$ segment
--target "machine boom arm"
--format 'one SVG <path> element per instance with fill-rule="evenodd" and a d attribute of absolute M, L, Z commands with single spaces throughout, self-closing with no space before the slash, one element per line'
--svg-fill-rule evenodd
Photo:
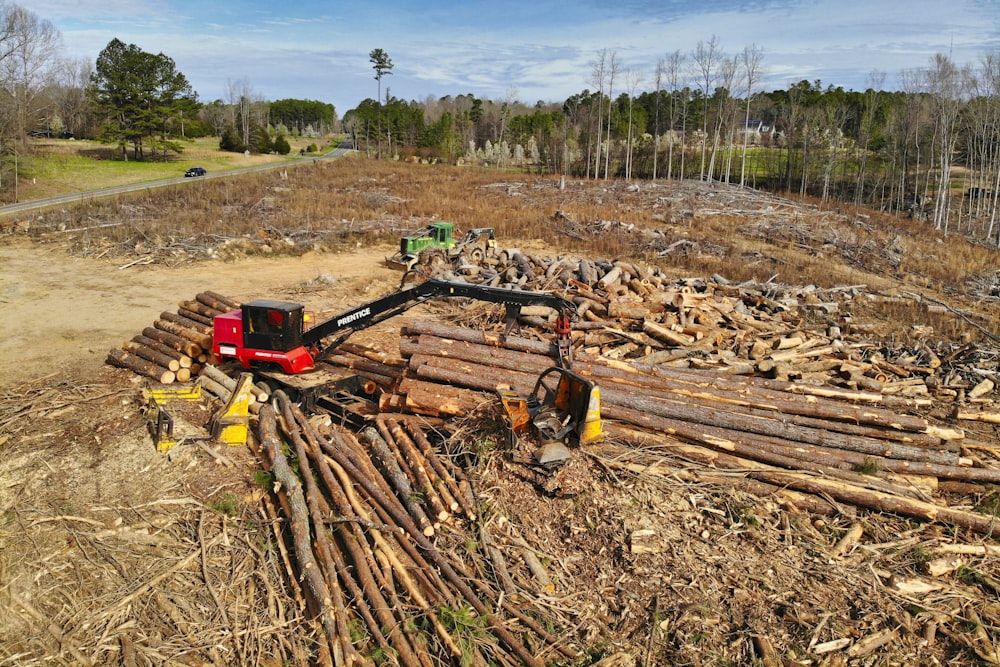
<path fill-rule="evenodd" d="M 555 294 L 493 287 L 434 279 L 430 279 L 411 288 L 390 294 L 357 307 L 324 321 L 303 333 L 303 343 L 308 346 L 321 347 L 322 340 L 337 335 L 337 340 L 321 349 L 329 349 L 338 345 L 353 332 L 375 325 L 412 307 L 431 299 L 447 297 L 463 297 L 507 305 L 509 314 L 515 315 L 521 306 L 545 306 L 555 309 L 559 314 L 557 333 L 566 339 L 559 342 L 561 360 L 569 362 L 569 320 L 576 307 L 572 302 Z"/>

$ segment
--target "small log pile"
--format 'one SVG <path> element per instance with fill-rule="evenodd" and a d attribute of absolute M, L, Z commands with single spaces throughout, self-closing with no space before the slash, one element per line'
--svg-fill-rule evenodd
<path fill-rule="evenodd" d="M 500 550 L 490 544 L 487 532 L 475 533 L 476 510 L 464 471 L 437 454 L 421 422 L 398 415 L 381 417 L 358 434 L 333 426 L 318 425 L 278 390 L 259 413 L 260 459 L 275 480 L 267 504 L 289 574 L 288 580 L 319 622 L 322 640 L 319 664 L 371 664 L 366 657 L 380 654 L 405 667 L 428 667 L 439 664 L 497 665 L 543 665 L 556 656 L 575 659 L 578 654 L 546 630 L 553 620 L 518 596 Z"/>
<path fill-rule="evenodd" d="M 238 387 L 238 381 L 225 373 L 217 367 L 211 364 L 205 364 L 200 370 L 197 380 L 206 390 L 224 404 L 228 404 Z M 270 400 L 270 391 L 265 385 L 259 383 L 251 386 L 250 391 L 249 411 L 253 414 L 258 414 L 261 406 Z"/>
<path fill-rule="evenodd" d="M 214 316 L 239 308 L 239 303 L 212 291 L 205 291 L 196 295 L 195 299 L 179 302 L 177 312 L 163 311 L 155 322 L 128 341 L 120 348 L 110 350 L 106 362 L 112 365 L 127 369 L 162 384 L 188 381 L 193 377 L 197 377 L 209 357 L 212 345 L 212 323 Z"/>

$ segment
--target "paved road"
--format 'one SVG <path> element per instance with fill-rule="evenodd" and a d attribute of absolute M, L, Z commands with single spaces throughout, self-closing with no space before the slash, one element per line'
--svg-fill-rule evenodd
<path fill-rule="evenodd" d="M 349 141 L 344 141 L 334 149 L 321 156 L 312 158 L 299 158 L 292 160 L 211 173 L 203 177 L 191 178 L 180 177 L 99 189 L 16 203 L 0 207 L 0 216 L 56 205 L 71 203 L 130 192 L 161 187 L 211 178 L 216 178 L 257 171 L 292 167 L 318 160 L 340 158 L 353 150 L 353 144 Z"/>

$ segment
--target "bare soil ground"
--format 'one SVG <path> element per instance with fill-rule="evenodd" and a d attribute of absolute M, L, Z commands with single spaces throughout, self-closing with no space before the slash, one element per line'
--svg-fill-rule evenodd
<path fill-rule="evenodd" d="M 400 275 L 378 265 L 393 248 L 388 243 L 341 252 L 169 265 L 140 265 L 120 257 L 80 258 L 58 241 L 37 242 L 11 235 L 0 240 L 0 591 L 0 665 L 154 664 L 175 665 L 272 664 L 278 655 L 304 665 L 312 661 L 309 638 L 317 629 L 291 595 L 260 504 L 263 492 L 253 479 L 259 466 L 243 447 L 208 452 L 194 447 L 167 458 L 154 451 L 135 399 L 142 380 L 103 363 L 108 352 L 181 300 L 207 289 L 241 299 L 262 296 L 300 301 L 319 311 L 333 311 L 391 291 Z M 500 457 L 487 457 L 474 472 L 485 519 L 513 560 L 519 553 L 523 537 L 553 577 L 531 600 L 558 620 L 557 632 L 585 651 L 574 663 L 546 653 L 551 664 L 684 665 L 871 665 L 998 664 L 1000 565 L 994 540 L 945 530 L 939 526 L 845 508 L 837 517 L 818 517 L 739 491 L 736 485 L 692 483 L 684 460 L 669 459 L 669 474 L 645 475 L 623 472 L 618 459 L 588 457 L 580 471 L 590 490 L 573 498 L 543 497 Z M 392 351 L 399 319 L 358 338 Z M 655 537 L 647 553 L 630 548 L 636 530 L 649 530 Z M 943 558 L 963 560 L 935 576 L 928 566 Z M 856 525 L 862 536 L 842 549 L 837 544 Z M 992 428 L 979 435 L 996 444 Z M 969 547 L 960 557 L 947 547 Z"/>
<path fill-rule="evenodd" d="M 26 381 L 56 373 L 70 373 L 75 377 L 91 373 L 103 363 L 109 349 L 149 325 L 162 311 L 176 309 L 176 301 L 192 298 L 197 292 L 210 289 L 242 300 L 265 294 L 278 298 L 295 298 L 317 309 L 344 308 L 370 294 L 372 298 L 394 288 L 400 277 L 391 271 L 377 268 L 387 252 L 385 248 L 372 248 L 334 255 L 307 254 L 299 257 L 247 258 L 237 262 L 205 262 L 179 269 L 158 265 L 133 265 L 123 261 L 87 259 L 71 255 L 60 243 L 38 244 L 9 236 L 0 247 L 0 302 L 8 315 L 0 324 L 0 358 L 5 360 L 0 377 L 0 388 L 13 387 Z M 333 278 L 336 283 L 324 284 L 323 277 Z"/>

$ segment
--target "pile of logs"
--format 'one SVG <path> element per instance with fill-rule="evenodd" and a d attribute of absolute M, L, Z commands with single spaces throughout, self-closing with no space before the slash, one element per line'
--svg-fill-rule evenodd
<path fill-rule="evenodd" d="M 984 485 L 1000 483 L 1000 470 L 974 457 L 977 451 L 992 451 L 988 444 L 970 440 L 962 429 L 939 426 L 913 414 L 919 399 L 818 385 L 661 366 L 625 363 L 579 354 L 573 370 L 596 381 L 600 388 L 602 413 L 614 433 L 631 441 L 666 441 L 663 450 L 717 465 L 721 461 L 779 487 L 796 489 L 859 506 L 953 524 L 990 534 L 996 529 L 991 517 L 949 507 L 935 494 L 942 490 L 986 490 Z M 382 395 L 381 410 L 444 417 L 470 413 L 491 400 L 497 384 L 506 384 L 522 395 L 530 394 L 539 373 L 554 364 L 552 344 L 513 337 L 501 341 L 480 331 L 428 322 L 412 322 L 405 327 L 399 347 L 408 365 L 395 393 Z"/>
<path fill-rule="evenodd" d="M 279 391 L 259 413 L 260 458 L 274 479 L 276 504 L 266 501 L 293 587 L 317 618 L 318 634 L 323 640 L 319 664 L 370 664 L 358 654 L 380 655 L 406 667 L 427 667 L 438 664 L 499 665 L 542 665 L 558 655 L 573 660 L 577 653 L 547 631 L 553 620 L 518 597 L 504 557 L 485 532 L 475 533 L 475 508 L 464 472 L 436 452 L 424 430 L 426 423 L 399 416 L 383 416 L 357 434 L 332 425 L 323 429 Z"/>
<path fill-rule="evenodd" d="M 325 362 L 353 370 L 381 388 L 380 413 L 356 433 L 304 413 L 280 391 L 258 413 L 259 458 L 275 478 L 266 502 L 292 586 L 314 615 L 331 664 L 348 664 L 359 654 L 393 650 L 400 664 L 542 664 L 560 656 L 573 660 L 577 649 L 549 633 L 546 612 L 527 603 L 547 590 L 545 569 L 517 551 L 525 566 L 506 560 L 514 542 L 498 543 L 478 520 L 469 478 L 433 445 L 430 435 L 448 432 L 443 420 L 499 407 L 493 389 L 502 382 L 527 395 L 540 372 L 555 362 L 553 343 L 426 321 L 409 321 L 402 331 L 398 356 L 347 342 Z M 634 473 L 733 485 L 790 507 L 820 514 L 852 514 L 859 506 L 992 534 L 996 531 L 992 518 L 948 503 L 949 493 L 981 492 L 1000 480 L 1000 470 L 975 458 L 978 444 L 959 429 L 939 426 L 912 414 L 924 398 L 602 358 L 578 350 L 573 370 L 598 381 L 607 442 L 577 451 L 578 456 L 599 458 L 604 466 Z M 632 549 L 643 548 L 633 534 Z"/>
<path fill-rule="evenodd" d="M 118 349 L 111 349 L 106 360 L 110 364 L 127 369 L 162 384 L 187 381 L 199 375 L 200 370 L 208 360 L 212 345 L 212 321 L 215 315 L 240 308 L 237 302 L 211 291 L 205 291 L 196 295 L 195 299 L 179 302 L 177 312 L 163 311 L 157 320 Z"/>
<path fill-rule="evenodd" d="M 939 343 L 936 351 L 927 342 L 909 347 L 876 342 L 873 327 L 852 318 L 850 308 L 860 300 L 906 299 L 902 297 L 872 294 L 863 284 L 822 289 L 812 286 L 790 287 L 768 282 L 732 284 L 722 276 L 682 279 L 668 277 L 660 268 L 632 262 L 537 256 L 507 248 L 475 265 L 468 262 L 440 270 L 436 277 L 496 286 L 557 292 L 577 303 L 577 345 L 594 355 L 668 367 L 712 368 L 722 373 L 750 375 L 906 396 L 932 396 L 938 399 L 981 402 L 992 399 L 1000 366 L 996 355 L 985 354 L 977 345 Z M 545 325 L 544 317 L 522 317 L 529 324 Z"/>

